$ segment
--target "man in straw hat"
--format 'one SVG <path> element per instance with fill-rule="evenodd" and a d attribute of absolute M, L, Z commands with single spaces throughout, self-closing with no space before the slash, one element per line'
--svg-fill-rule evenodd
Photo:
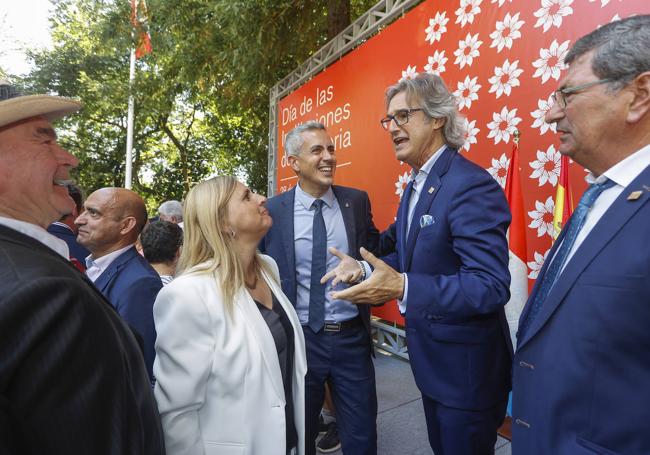
<path fill-rule="evenodd" d="M 160 422 L 141 353 L 130 330 L 111 306 L 83 275 L 70 264 L 67 244 L 44 230 L 51 222 L 72 211 L 74 201 L 68 196 L 69 171 L 78 164 L 77 159 L 58 145 L 56 134 L 50 122 L 80 110 L 80 103 L 66 98 L 43 95 L 24 96 L 6 82 L 0 82 L 0 335 L 0 453 L 7 454 L 160 454 L 164 452 Z"/>

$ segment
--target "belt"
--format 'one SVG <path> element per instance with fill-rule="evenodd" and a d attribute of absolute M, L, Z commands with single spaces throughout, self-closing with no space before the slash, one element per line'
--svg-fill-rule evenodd
<path fill-rule="evenodd" d="M 325 333 L 337 333 L 341 331 L 362 325 L 361 317 L 357 316 L 355 318 L 345 321 L 337 323 L 335 322 L 325 322 L 323 329 Z"/>

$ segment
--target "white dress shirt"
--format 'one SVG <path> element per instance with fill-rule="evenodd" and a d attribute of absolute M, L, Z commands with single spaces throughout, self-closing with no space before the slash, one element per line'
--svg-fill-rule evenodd
<path fill-rule="evenodd" d="M 2 217 L 0 215 L 0 224 L 26 235 L 38 241 L 56 252 L 67 260 L 70 258 L 69 249 L 66 242 L 49 233 L 42 227 L 34 224 L 10 218 Z"/>
<path fill-rule="evenodd" d="M 643 170 L 650 165 L 650 145 L 647 145 L 610 168 L 597 178 L 590 173 L 585 178 L 588 184 L 596 183 L 601 184 L 607 179 L 611 180 L 616 184 L 601 193 L 592 206 L 586 216 L 584 224 L 579 232 L 563 266 L 562 271 L 564 269 L 584 240 L 613 203 L 618 197 Z M 631 190 L 636 190 L 639 188 L 631 188 Z"/>
<path fill-rule="evenodd" d="M 134 246 L 134 243 L 96 259 L 94 259 L 92 254 L 86 257 L 86 274 L 91 281 L 95 282 L 114 260 L 127 250 Z"/>
<path fill-rule="evenodd" d="M 445 143 L 426 161 L 419 171 L 412 170 L 412 175 L 415 174 L 414 179 L 413 177 L 414 182 L 408 206 L 407 233 L 407 238 L 409 233 L 414 212 L 420 197 L 422 188 L 427 179 L 429 174 L 435 163 L 439 158 L 447 147 Z M 403 315 L 406 311 L 408 290 L 408 278 L 406 273 L 404 271 L 404 287 L 403 300 L 397 300 L 399 310 Z"/>

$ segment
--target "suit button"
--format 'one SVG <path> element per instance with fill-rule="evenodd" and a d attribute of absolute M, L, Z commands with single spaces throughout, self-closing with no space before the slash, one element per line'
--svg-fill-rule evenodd
<path fill-rule="evenodd" d="M 518 425 L 522 426 L 526 428 L 530 428 L 531 425 L 527 422 L 521 419 L 517 418 L 516 420 L 515 418 L 515 423 Z"/>
<path fill-rule="evenodd" d="M 524 361 L 520 361 L 519 364 L 520 367 L 528 368 L 532 370 L 536 369 L 535 368 L 535 366 Z"/>

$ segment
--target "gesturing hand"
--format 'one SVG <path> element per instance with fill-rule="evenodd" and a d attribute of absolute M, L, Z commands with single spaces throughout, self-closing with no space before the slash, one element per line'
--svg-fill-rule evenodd
<path fill-rule="evenodd" d="M 332 292 L 331 295 L 334 299 L 346 300 L 358 304 L 381 304 L 394 299 L 402 299 L 404 287 L 404 276 L 396 271 L 385 263 L 363 248 L 360 251 L 363 258 L 375 268 L 369 279 L 342 291 Z"/>
<path fill-rule="evenodd" d="M 333 247 L 329 248 L 330 253 L 339 258 L 340 262 L 336 267 L 322 277 L 320 282 L 323 284 L 332 279 L 332 287 L 336 286 L 339 282 L 348 283 L 356 283 L 361 279 L 363 272 L 358 262 L 352 257 L 341 252 Z"/>

